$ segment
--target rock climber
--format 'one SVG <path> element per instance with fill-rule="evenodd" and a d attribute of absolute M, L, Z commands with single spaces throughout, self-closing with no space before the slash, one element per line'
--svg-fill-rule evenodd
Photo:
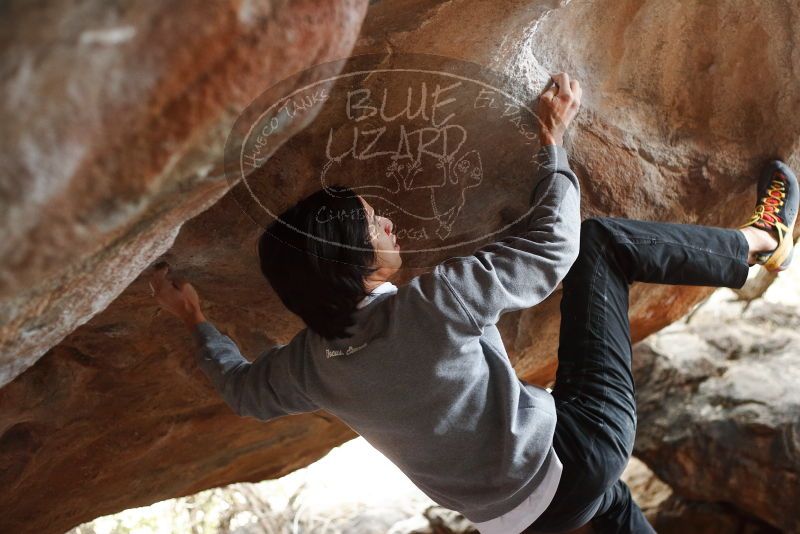
<path fill-rule="evenodd" d="M 531 180 L 531 211 L 523 231 L 480 248 L 471 255 L 451 258 L 399 287 L 389 281 L 403 264 L 390 218 L 380 216 L 366 200 L 342 185 L 315 193 L 290 208 L 264 230 L 256 244 L 261 271 L 286 307 L 307 324 L 290 342 L 267 349 L 250 363 L 234 342 L 205 318 L 195 288 L 161 264 L 154 271 L 151 281 L 158 304 L 182 320 L 191 331 L 199 365 L 234 413 L 263 420 L 322 409 L 338 417 L 399 467 L 421 490 L 439 504 L 462 513 L 481 533 L 564 532 L 590 523 L 595 532 L 654 533 L 620 476 L 632 452 L 637 423 L 628 314 L 629 285 L 634 282 L 740 288 L 756 262 L 775 272 L 786 268 L 791 261 L 799 192 L 796 177 L 782 161 L 769 161 L 757 182 L 757 203 L 748 222 L 736 229 L 596 216 L 580 222 L 580 182 L 569 165 L 562 138 L 581 105 L 582 86 L 563 72 L 552 75 L 553 86 L 541 93 L 537 106 L 541 146 L 537 156 L 540 165 Z M 563 282 L 557 374 L 552 392 L 517 378 L 496 325 L 501 314 L 534 306 L 552 293 Z M 320 219 L 315 215 L 321 210 L 359 215 Z"/>

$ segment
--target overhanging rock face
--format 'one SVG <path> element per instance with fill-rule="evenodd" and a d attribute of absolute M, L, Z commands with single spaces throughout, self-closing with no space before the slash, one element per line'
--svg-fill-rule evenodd
<path fill-rule="evenodd" d="M 59 179 L 60 216 L 35 208 L 32 192 L 13 197 L 3 226 L 16 229 L 10 240 L 25 253 L 3 257 L 3 342 L 8 380 L 68 332 L 73 332 L 0 391 L 0 530 L 60 531 L 95 516 L 231 482 L 281 476 L 311 462 L 355 434 L 323 411 L 261 423 L 232 415 L 193 363 L 189 336 L 175 320 L 157 312 L 141 270 L 161 254 L 198 288 L 208 317 L 251 357 L 270 343 L 287 343 L 304 325 L 283 308 L 258 271 L 252 246 L 260 229 L 247 218 L 221 174 L 222 144 L 236 113 L 266 86 L 309 65 L 348 55 L 366 6 L 316 2 L 279 4 L 259 16 L 247 2 L 237 11 L 205 12 L 204 22 L 181 34 L 174 25 L 185 15 L 144 1 L 126 15 L 136 31 L 99 31 L 77 30 L 63 54 L 80 59 L 77 46 L 116 46 L 139 38 L 140 28 L 161 27 L 164 42 L 177 31 L 176 49 L 160 44 L 158 33 L 138 43 L 128 58 L 104 69 L 128 90 L 125 102 L 145 102 L 130 119 L 98 95 L 87 101 L 102 114 L 86 127 L 91 156 Z M 753 179 L 765 157 L 778 156 L 800 167 L 800 122 L 773 120 L 792 116 L 800 104 L 800 89 L 791 77 L 800 60 L 792 44 L 799 9 L 781 2 L 742 7 L 738 2 L 716 3 L 713 8 L 686 3 L 574 2 L 373 2 L 353 52 L 421 52 L 468 60 L 539 85 L 544 71 L 566 70 L 582 81 L 584 105 L 569 139 L 570 161 L 582 180 L 584 216 L 603 214 L 727 226 L 743 222 L 754 202 Z M 500 326 L 520 377 L 542 385 L 553 378 L 559 317 L 557 293 L 535 309 L 504 316 Z M 677 319 L 709 291 L 705 288 L 636 285 L 632 291 L 631 321 L 635 341 Z M 284 176 L 273 193 L 288 203 L 317 186 L 302 141 L 327 126 L 315 123 L 272 157 Z M 490 206 L 519 203 L 519 189 L 496 190 Z M 79 212 L 95 213 L 96 233 L 81 234 Z M 158 69 L 139 80 L 133 72 L 150 53 Z M 57 115 L 73 108 L 60 105 L 39 126 L 73 124 Z M 480 217 L 485 206 L 470 202 L 463 218 Z M 55 226 L 66 234 L 52 247 L 47 237 Z M 38 177 L 42 172 L 19 163 L 17 171 Z M 17 90 L 17 109 L 34 106 Z M 34 230 L 17 231 L 16 220 L 28 220 Z M 122 203 L 104 213 L 108 197 Z M 232 71 L 215 68 L 234 57 Z M 99 2 L 88 13 L 104 14 Z M 400 283 L 417 273 L 404 272 Z M 499 150 L 487 139 L 486 150 Z M 35 336 L 37 325 L 48 335 Z"/>
<path fill-rule="evenodd" d="M 158 328 L 174 329 L 175 324 L 154 315 L 153 303 L 136 278 L 155 258 L 181 247 L 173 244 L 184 222 L 217 202 L 231 186 L 223 172 L 223 145 L 240 111 L 267 88 L 309 66 L 349 55 L 367 8 L 366 0 L 168 2 L 134 1 L 118 7 L 102 0 L 77 2 L 5 2 L 0 11 L 2 46 L 3 171 L 0 185 L 0 377 L 0 477 L 7 485 L 0 500 L 1 532 L 59 532 L 95 516 L 240 479 L 227 466 L 230 455 L 248 457 L 247 476 L 254 480 L 291 471 L 350 435 L 338 427 L 328 434 L 313 424 L 287 420 L 291 434 L 311 432 L 310 447 L 285 441 L 273 445 L 284 452 L 271 461 L 263 453 L 274 449 L 257 426 L 217 424 L 220 414 L 227 415 L 196 379 L 187 382 L 184 372 L 196 372 L 169 335 L 159 339 Z M 208 233 L 202 230 L 184 249 L 195 264 L 204 265 L 205 245 L 241 213 L 235 207 Z M 304 119 L 280 126 L 273 136 L 288 139 L 313 118 L 313 108 Z M 215 435 L 217 458 L 208 457 L 207 434 Z M 162 450 L 159 443 L 181 444 L 179 449 Z M 75 329 L 75 336 L 50 349 Z M 93 323 L 76 328 L 103 310 Z M 212 399 L 211 413 L 202 405 Z"/>
<path fill-rule="evenodd" d="M 169 249 L 182 223 L 212 205 L 229 188 L 221 167 L 223 145 L 238 113 L 269 86 L 311 65 L 348 55 L 366 9 L 366 1 L 303 0 L 298 2 L 157 2 L 137 0 L 117 9 L 102 0 L 50 2 L 45 6 L 22 1 L 5 2 L 1 9 L 0 30 L 4 43 L 0 59 L 4 74 L 0 83 L 3 147 L 0 192 L 0 386 L 10 381 L 62 338 L 111 303 L 149 263 Z M 282 126 L 276 137 L 288 138 L 314 117 L 310 112 L 304 119 Z"/>
<path fill-rule="evenodd" d="M 465 0 L 439 3 L 421 0 L 404 2 L 377 2 L 371 6 L 354 53 L 383 52 L 411 52 L 437 54 L 476 62 L 540 88 L 542 72 L 566 71 L 581 82 L 583 89 L 582 108 L 569 135 L 570 163 L 581 179 L 583 216 L 607 215 L 732 227 L 747 221 L 755 199 L 754 182 L 767 158 L 779 157 L 797 169 L 800 165 L 800 122 L 782 119 L 795 116 L 800 100 L 800 87 L 795 74 L 800 66 L 800 50 L 796 38 L 800 6 L 774 3 L 746 6 L 732 0 L 710 4 L 678 2 L 519 1 L 487 2 Z M 552 298 L 542 306 L 502 319 L 500 327 L 520 375 L 531 381 L 545 382 L 554 375 L 559 305 Z M 650 285 L 631 289 L 631 327 L 636 341 L 679 318 L 709 292 L 706 288 Z M 767 87 L 757 80 L 771 80 Z"/>

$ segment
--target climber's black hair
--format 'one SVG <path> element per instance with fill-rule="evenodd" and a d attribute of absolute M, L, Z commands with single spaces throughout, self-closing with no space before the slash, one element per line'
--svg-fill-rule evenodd
<path fill-rule="evenodd" d="M 365 278 L 375 271 L 376 254 L 370 239 L 368 215 L 361 201 L 351 189 L 342 185 L 334 185 L 313 193 L 287 210 L 271 223 L 259 238 L 258 252 L 261 271 L 286 307 L 301 318 L 309 328 L 327 339 L 343 338 L 349 335 L 347 329 L 355 324 L 353 314 L 359 301 L 369 293 L 365 288 Z"/>

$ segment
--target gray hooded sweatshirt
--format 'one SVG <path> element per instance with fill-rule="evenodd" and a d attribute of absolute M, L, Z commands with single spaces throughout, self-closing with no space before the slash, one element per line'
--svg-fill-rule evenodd
<path fill-rule="evenodd" d="M 278 417 L 323 409 L 336 416 L 394 463 L 418 488 L 436 502 L 478 523 L 494 519 L 517 507 L 546 480 L 552 481 L 552 463 L 558 461 L 552 446 L 556 415 L 553 397 L 546 389 L 519 380 L 511 364 L 496 325 L 501 314 L 532 307 L 551 295 L 578 256 L 580 225 L 580 184 L 568 163 L 564 147 L 546 144 L 536 155 L 532 183 L 532 208 L 521 232 L 481 247 L 471 255 L 448 259 L 394 291 L 378 294 L 355 312 L 357 323 L 348 339 L 327 340 L 305 327 L 289 343 L 268 348 L 251 363 L 243 357 L 235 343 L 208 322 L 199 323 L 192 332 L 199 366 L 235 413 L 265 421 Z"/>

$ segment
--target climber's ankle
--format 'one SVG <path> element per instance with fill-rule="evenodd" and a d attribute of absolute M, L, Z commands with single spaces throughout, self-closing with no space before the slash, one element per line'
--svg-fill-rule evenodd
<path fill-rule="evenodd" d="M 748 263 L 753 266 L 756 262 L 756 254 L 764 252 L 768 252 L 774 250 L 778 245 L 778 241 L 772 233 L 762 229 L 753 226 L 749 226 L 738 230 L 744 234 L 749 246 L 748 259 Z"/>

